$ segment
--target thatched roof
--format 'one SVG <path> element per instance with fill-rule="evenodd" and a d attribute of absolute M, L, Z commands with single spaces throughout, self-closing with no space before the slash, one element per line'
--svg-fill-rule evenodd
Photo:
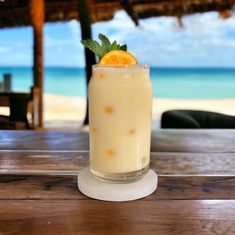
<path fill-rule="evenodd" d="M 154 16 L 175 16 L 179 18 L 185 15 L 203 12 L 214 11 L 220 12 L 225 18 L 229 17 L 235 4 L 235 0 L 114 0 L 110 1 L 106 0 L 89 0 L 91 8 L 91 22 L 104 21 L 112 19 L 115 12 L 124 8 L 131 17 L 135 23 L 138 23 L 138 19 Z M 7 27 L 25 26 L 30 25 L 30 18 L 28 10 L 28 0 L 0 0 L 0 28 Z M 67 21 L 73 19 L 79 19 L 77 0 L 45 0 L 45 22 Z"/>

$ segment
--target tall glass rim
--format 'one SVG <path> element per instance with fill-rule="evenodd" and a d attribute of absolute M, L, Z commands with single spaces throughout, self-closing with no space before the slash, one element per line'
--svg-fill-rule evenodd
<path fill-rule="evenodd" d="M 150 65 L 148 64 L 140 64 L 130 65 L 126 65 L 110 64 L 94 64 L 93 66 L 92 64 L 92 69 L 104 68 L 115 69 L 121 69 L 119 68 L 126 69 L 150 69 Z"/>

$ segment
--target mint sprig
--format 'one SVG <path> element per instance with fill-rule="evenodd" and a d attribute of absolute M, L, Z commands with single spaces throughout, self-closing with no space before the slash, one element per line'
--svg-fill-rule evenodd
<path fill-rule="evenodd" d="M 89 49 L 98 56 L 99 60 L 100 59 L 107 53 L 112 50 L 120 50 L 127 51 L 127 46 L 126 44 L 120 45 L 119 43 L 118 45 L 116 39 L 115 41 L 111 43 L 109 39 L 104 35 L 100 33 L 98 36 L 101 42 L 101 44 L 98 42 L 94 40 L 89 39 L 85 40 L 82 40 L 81 42 L 85 47 Z"/>

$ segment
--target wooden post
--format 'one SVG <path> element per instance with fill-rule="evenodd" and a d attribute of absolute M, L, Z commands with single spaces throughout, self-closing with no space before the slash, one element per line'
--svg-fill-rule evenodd
<path fill-rule="evenodd" d="M 3 91 L 6 92 L 11 92 L 12 88 L 12 84 L 11 86 L 12 82 L 12 75 L 10 74 L 4 74 L 3 77 Z"/>
<path fill-rule="evenodd" d="M 32 24 L 33 28 L 33 36 L 34 40 L 33 53 L 33 68 L 34 86 L 38 88 L 39 88 L 38 105 L 38 125 L 39 127 L 43 127 L 43 28 L 45 12 L 44 9 L 44 0 L 29 0 L 29 10 Z"/>
<path fill-rule="evenodd" d="M 90 17 L 89 4 L 87 0 L 77 0 L 78 4 L 78 9 L 80 21 L 82 35 L 82 39 L 85 39 L 92 38 L 91 29 L 91 21 Z M 87 95 L 88 93 L 88 86 L 92 73 L 92 65 L 96 63 L 96 59 L 94 53 L 93 53 L 89 50 L 86 47 L 85 51 L 85 55 L 86 71 L 86 81 Z M 85 116 L 84 123 L 85 125 L 89 123 L 88 112 L 88 96 L 87 98 L 86 114 Z"/>

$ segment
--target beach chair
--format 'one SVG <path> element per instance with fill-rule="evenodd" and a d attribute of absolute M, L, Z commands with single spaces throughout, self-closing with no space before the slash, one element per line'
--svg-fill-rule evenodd
<path fill-rule="evenodd" d="M 232 116 L 214 112 L 203 111 L 191 110 L 170 110 L 168 111 L 167 111 L 162 114 L 161 123 L 161 128 L 182 129 L 231 129 L 235 128 L 235 116 Z"/>

